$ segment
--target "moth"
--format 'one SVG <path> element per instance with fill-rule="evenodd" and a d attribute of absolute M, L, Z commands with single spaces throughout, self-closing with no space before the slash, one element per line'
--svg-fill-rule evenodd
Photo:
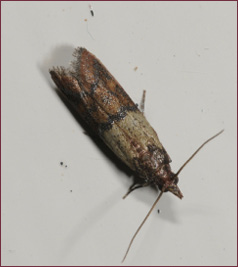
<path fill-rule="evenodd" d="M 145 91 L 143 95 L 142 110 L 139 109 L 122 87 L 101 62 L 91 53 L 84 48 L 77 48 L 72 55 L 76 58 L 66 70 L 64 67 L 53 67 L 50 71 L 51 77 L 57 86 L 76 109 L 81 117 L 91 128 L 93 132 L 97 133 L 109 148 L 138 176 L 143 180 L 143 184 L 132 184 L 124 198 L 134 190 L 143 187 L 152 185 L 157 187 L 160 191 L 160 193 L 143 221 L 132 238 L 123 260 L 124 261 L 137 234 L 149 216 L 163 194 L 168 191 L 182 200 L 183 195 L 178 186 L 178 175 L 184 167 L 204 145 L 217 136 L 222 133 L 223 130 L 210 138 L 197 149 L 194 153 L 182 166 L 176 173 L 173 173 L 170 166 L 171 159 L 160 141 L 155 131 L 151 126 L 144 115 L 143 109 L 145 97 Z"/>

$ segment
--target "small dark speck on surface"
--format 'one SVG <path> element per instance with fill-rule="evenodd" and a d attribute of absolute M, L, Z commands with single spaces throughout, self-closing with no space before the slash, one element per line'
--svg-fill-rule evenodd
<path fill-rule="evenodd" d="M 89 5 L 90 12 L 92 17 L 94 16 L 94 12 L 92 7 L 93 6 Z"/>
<path fill-rule="evenodd" d="M 160 213 L 160 210 L 158 208 L 158 213 Z"/>
<path fill-rule="evenodd" d="M 69 191 L 72 193 L 72 190 Z"/>
<path fill-rule="evenodd" d="M 69 167 L 65 164 L 63 163 L 65 162 L 60 162 L 60 165 L 65 167 L 65 168 Z"/>

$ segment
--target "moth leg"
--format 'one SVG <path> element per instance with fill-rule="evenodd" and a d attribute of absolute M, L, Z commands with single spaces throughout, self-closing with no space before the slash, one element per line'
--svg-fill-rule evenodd
<path fill-rule="evenodd" d="M 137 183 L 133 184 L 131 185 L 133 186 L 130 186 L 128 191 L 123 197 L 124 200 L 130 193 L 136 189 L 143 187 L 149 186 L 151 183 L 149 182 L 147 182 L 143 184 L 135 184 Z"/>
<path fill-rule="evenodd" d="M 146 91 L 147 90 L 143 90 L 143 93 L 142 98 L 140 104 L 140 109 L 143 114 L 144 114 L 145 103 Z"/>

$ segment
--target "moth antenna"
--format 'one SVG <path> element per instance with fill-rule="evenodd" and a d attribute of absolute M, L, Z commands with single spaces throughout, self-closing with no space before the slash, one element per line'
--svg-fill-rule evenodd
<path fill-rule="evenodd" d="M 195 151 L 192 155 L 180 168 L 177 172 L 174 177 L 177 177 L 182 170 L 189 162 L 201 149 L 201 148 L 213 139 L 219 135 L 224 131 L 224 129 L 222 130 L 207 140 Z"/>
<path fill-rule="evenodd" d="M 135 238 L 142 227 L 148 218 L 154 208 L 158 202 L 164 192 L 164 189 L 162 189 L 159 195 L 155 201 L 151 208 L 142 222 L 136 231 L 131 240 L 128 247 L 124 257 L 122 261 L 122 263 L 123 263 L 127 256 L 130 249 Z"/>

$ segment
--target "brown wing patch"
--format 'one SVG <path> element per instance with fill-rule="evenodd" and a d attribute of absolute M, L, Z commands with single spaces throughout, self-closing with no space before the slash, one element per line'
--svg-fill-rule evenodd
<path fill-rule="evenodd" d="M 104 110 L 110 115 L 114 115 L 121 110 L 122 107 L 133 108 L 137 107 L 128 95 L 116 80 L 110 73 L 102 63 L 92 54 L 84 48 L 79 48 L 75 50 L 74 55 L 77 59 L 72 63 L 72 67 L 70 71 L 77 80 L 82 90 L 86 91 L 91 94 L 93 98 L 97 101 L 99 105 L 103 106 Z"/>
<path fill-rule="evenodd" d="M 95 129 L 100 135 L 106 130 L 111 129 L 114 122 L 119 121 L 127 115 L 127 111 L 135 111 L 139 109 L 137 107 L 120 85 L 98 59 L 84 48 L 79 48 L 75 50 L 74 55 L 76 59 L 71 63 L 71 67 L 66 70 L 63 68 L 54 68 L 50 71 L 52 78 L 58 87 L 77 108 L 81 117 Z"/>

